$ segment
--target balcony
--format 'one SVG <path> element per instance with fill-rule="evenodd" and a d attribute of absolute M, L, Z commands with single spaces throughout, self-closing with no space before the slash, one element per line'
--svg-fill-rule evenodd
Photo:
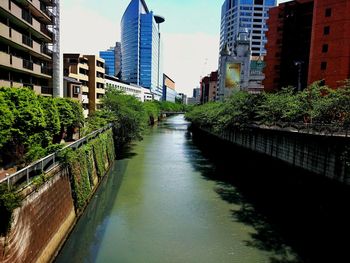
<path fill-rule="evenodd" d="M 42 48 L 41 48 L 40 44 L 28 37 L 28 36 L 21 33 L 13 29 L 2 23 L 0 23 L 0 36 L 15 43 L 27 49 L 36 53 L 35 55 L 33 52 L 33 55 L 43 58 L 47 59 L 51 59 L 52 55 L 48 51 L 46 54 Z"/>
<path fill-rule="evenodd" d="M 52 76 L 52 68 L 44 66 L 42 66 L 41 69 L 41 73 L 47 75 Z"/>
<path fill-rule="evenodd" d="M 96 77 L 96 82 L 99 83 L 105 84 L 105 79 L 98 77 Z"/>
<path fill-rule="evenodd" d="M 33 71 L 34 68 L 33 63 L 33 62 L 26 60 L 22 60 L 23 62 L 23 68 Z"/>
<path fill-rule="evenodd" d="M 41 89 L 41 95 L 47 95 L 52 96 L 53 94 L 53 88 L 49 87 L 42 86 Z"/>
<path fill-rule="evenodd" d="M 82 92 L 84 93 L 88 93 L 89 91 L 89 87 L 85 86 L 82 86 Z"/>
<path fill-rule="evenodd" d="M 47 74 L 45 74 L 49 72 L 44 71 L 45 73 L 42 73 L 42 69 L 40 65 L 36 64 L 31 61 L 14 56 L 3 52 L 0 52 L 0 57 L 1 65 L 12 69 L 16 71 L 20 71 L 31 74 L 46 78 L 51 78 L 52 76 Z"/>
<path fill-rule="evenodd" d="M 41 24 L 37 19 L 32 16 L 30 12 L 24 9 L 23 9 L 13 2 L 11 2 L 11 10 L 9 5 L 9 1 L 5 0 L 1 0 L 0 3 L 0 7 L 4 9 L 5 11 L 13 16 L 17 19 L 16 24 L 20 21 L 22 23 L 21 26 L 25 28 L 25 27 L 29 27 L 28 26 L 34 30 L 33 33 L 37 32 L 38 33 L 46 38 L 47 41 L 51 41 L 52 37 L 52 33 L 50 34 L 51 33 L 42 32 L 41 28 Z"/>

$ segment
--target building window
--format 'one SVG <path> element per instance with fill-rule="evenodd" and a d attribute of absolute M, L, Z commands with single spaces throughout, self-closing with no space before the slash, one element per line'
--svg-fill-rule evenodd
<path fill-rule="evenodd" d="M 321 70 L 326 70 L 327 68 L 327 62 L 321 62 Z"/>
<path fill-rule="evenodd" d="M 327 8 L 325 11 L 325 17 L 331 17 L 332 13 L 332 9 L 331 8 Z"/>
<path fill-rule="evenodd" d="M 322 49 L 322 53 L 327 53 L 328 52 L 328 48 L 329 48 L 328 44 L 323 44 Z"/>
<path fill-rule="evenodd" d="M 329 26 L 325 26 L 324 29 L 324 35 L 329 35 L 330 33 L 330 27 Z"/>

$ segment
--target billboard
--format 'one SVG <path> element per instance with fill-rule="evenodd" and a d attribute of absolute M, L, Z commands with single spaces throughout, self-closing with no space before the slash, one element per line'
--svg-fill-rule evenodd
<path fill-rule="evenodd" d="M 225 84 L 225 88 L 229 89 L 233 89 L 238 88 L 239 83 L 241 78 L 241 63 L 239 63 L 227 62 L 226 65 Z"/>

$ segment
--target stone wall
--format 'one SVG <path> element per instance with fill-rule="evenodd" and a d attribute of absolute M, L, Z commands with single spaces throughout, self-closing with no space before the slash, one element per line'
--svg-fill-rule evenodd
<path fill-rule="evenodd" d="M 115 158 L 114 151 L 112 130 L 108 130 L 95 139 L 91 141 L 80 149 L 77 150 L 77 156 L 83 152 L 89 155 L 85 158 L 75 158 L 73 163 L 88 172 L 89 178 L 85 178 L 91 188 L 88 196 L 84 199 L 85 205 L 78 207 L 76 200 L 77 192 L 76 186 L 73 182 L 81 179 L 82 174 L 74 172 L 69 166 L 59 166 L 49 173 L 44 176 L 45 180 L 34 180 L 32 184 L 25 188 L 20 190 L 19 194 L 23 197 L 20 207 L 13 211 L 11 228 L 6 237 L 0 237 L 0 262 L 7 263 L 28 262 L 50 262 L 55 256 L 59 249 L 74 226 L 78 215 L 81 213 L 102 180 Z M 97 178 L 97 172 L 101 174 Z M 97 164 L 100 163 L 100 168 Z"/>
<path fill-rule="evenodd" d="M 338 181 L 345 184 L 350 185 L 350 168 L 348 163 L 350 163 L 350 138 L 320 135 L 316 134 L 308 134 L 272 129 L 251 128 L 251 129 L 224 131 L 219 133 L 209 130 L 201 129 L 205 132 L 221 138 L 234 144 L 256 152 L 271 156 L 271 157 L 285 162 L 289 164 Z M 194 131 L 199 129 L 194 126 Z"/>

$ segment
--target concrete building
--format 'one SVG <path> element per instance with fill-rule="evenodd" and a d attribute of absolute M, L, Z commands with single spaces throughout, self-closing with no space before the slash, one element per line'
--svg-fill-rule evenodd
<path fill-rule="evenodd" d="M 207 76 L 203 78 L 202 77 L 200 88 L 200 103 L 203 104 L 209 102 L 213 102 L 217 100 L 217 91 L 218 75 L 218 71 L 214 71 L 216 72 L 212 72 Z"/>
<path fill-rule="evenodd" d="M 86 116 L 91 113 L 95 111 L 101 107 L 101 103 L 100 99 L 104 96 L 105 92 L 105 77 L 104 60 L 94 55 L 68 54 L 64 54 L 64 76 L 69 77 L 81 82 L 82 86 L 82 103 L 84 110 L 84 115 Z"/>
<path fill-rule="evenodd" d="M 141 101 L 144 102 L 144 92 L 142 87 L 137 85 L 128 83 L 121 80 L 120 79 L 113 76 L 105 75 L 105 78 L 106 88 L 113 88 L 121 91 L 128 95 L 134 96 L 135 97 Z"/>
<path fill-rule="evenodd" d="M 60 64 L 59 35 L 59 0 L 0 0 L 0 86 L 15 87 L 28 87 L 34 90 L 38 94 L 46 96 L 62 96 L 62 80 Z"/>
<path fill-rule="evenodd" d="M 163 101 L 167 101 L 175 103 L 176 99 L 177 91 L 176 93 L 175 87 L 175 83 L 170 77 L 165 74 L 163 74 Z"/>
<path fill-rule="evenodd" d="M 220 53 L 221 57 L 219 67 L 219 85 L 218 89 L 217 100 L 223 100 L 231 95 L 232 93 L 240 90 L 249 91 L 250 82 L 251 58 L 250 44 L 250 40 L 248 30 L 242 30 L 238 35 L 235 44 L 234 52 L 232 54 L 226 44 Z"/>
<path fill-rule="evenodd" d="M 265 56 L 266 54 L 265 45 L 267 41 L 265 34 L 268 29 L 266 23 L 269 16 L 268 13 L 270 8 L 276 6 L 277 2 L 276 0 L 225 0 L 222 6 L 221 17 L 220 49 L 221 51 L 227 43 L 230 52 L 234 51 L 235 41 L 238 34 L 240 32 L 244 29 L 248 29 L 249 34 L 252 36 L 252 56 Z"/>
<path fill-rule="evenodd" d="M 64 76 L 66 77 L 63 77 L 63 96 L 66 98 L 70 98 L 78 101 L 82 103 L 83 99 L 82 98 L 82 82 L 79 81 L 74 78 L 68 77 Z"/>
<path fill-rule="evenodd" d="M 162 97 L 162 80 L 163 76 L 162 69 L 161 38 L 159 25 L 165 21 L 165 19 L 159 16 L 154 15 L 154 13 L 149 10 L 144 0 L 131 0 L 131 1 L 124 14 L 121 21 L 121 42 L 122 64 L 122 80 L 150 89 L 155 99 L 160 100 Z"/>
<path fill-rule="evenodd" d="M 350 77 L 350 0 L 296 0 L 296 1 L 284 3 L 275 8 L 271 9 L 270 18 L 268 22 L 270 29 L 268 33 L 267 55 L 266 60 L 267 66 L 265 71 L 266 75 L 266 79 L 264 83 L 266 90 L 276 90 L 291 85 L 300 90 L 306 89 L 307 85 L 319 80 L 323 80 L 323 84 L 336 88 L 342 85 L 342 81 Z"/>

